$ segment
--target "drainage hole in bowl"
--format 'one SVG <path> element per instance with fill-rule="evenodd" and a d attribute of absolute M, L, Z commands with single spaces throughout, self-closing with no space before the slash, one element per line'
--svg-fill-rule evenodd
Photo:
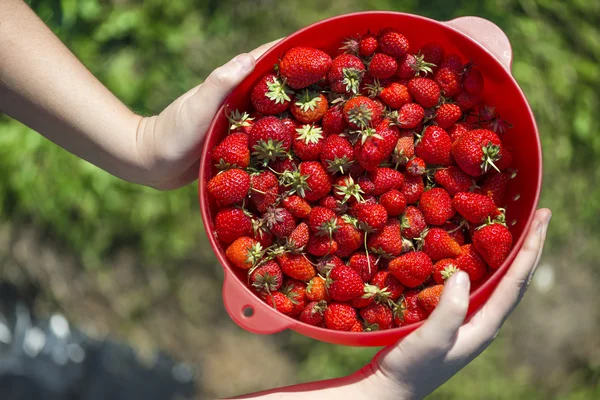
<path fill-rule="evenodd" d="M 252 307 L 248 306 L 245 306 L 242 311 L 244 316 L 248 318 L 253 316 L 254 314 L 254 310 Z"/>

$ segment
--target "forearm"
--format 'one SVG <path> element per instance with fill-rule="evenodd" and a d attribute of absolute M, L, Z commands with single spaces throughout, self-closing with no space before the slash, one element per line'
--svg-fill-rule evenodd
<path fill-rule="evenodd" d="M 386 379 L 383 379 L 379 371 L 375 370 L 371 363 L 355 373 L 346 377 L 307 383 L 269 390 L 262 392 L 235 397 L 234 399 L 279 400 L 339 400 L 386 399 L 403 400 L 411 398 L 396 387 L 390 387 Z"/>
<path fill-rule="evenodd" d="M 92 75 L 35 14 L 26 4 L 19 0 L 1 0 L 0 5 L 0 110 L 27 125 L 68 151 L 119 177 L 131 181 L 140 181 L 144 163 L 137 151 L 136 132 L 142 118 L 133 113 Z"/>

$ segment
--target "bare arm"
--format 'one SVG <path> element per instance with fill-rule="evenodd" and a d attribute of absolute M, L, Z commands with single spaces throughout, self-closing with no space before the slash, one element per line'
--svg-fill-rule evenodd
<path fill-rule="evenodd" d="M 268 43 L 247 54 L 241 54 L 212 72 L 203 84 L 189 90 L 157 116 L 142 118 L 131 111 L 100 82 L 91 73 L 52 32 L 22 0 L 0 0 L 0 111 L 20 121 L 68 151 L 122 179 L 162 189 L 177 188 L 193 181 L 197 178 L 199 150 L 206 129 L 225 96 L 254 68 L 255 59 L 276 42 Z"/>

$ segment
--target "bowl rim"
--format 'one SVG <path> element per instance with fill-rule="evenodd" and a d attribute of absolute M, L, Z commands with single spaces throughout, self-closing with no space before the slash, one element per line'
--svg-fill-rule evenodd
<path fill-rule="evenodd" d="M 469 295 L 470 305 L 474 298 L 481 298 L 483 291 L 492 293 L 474 309 L 470 309 L 466 320 L 487 302 L 502 279 L 521 248 L 530 229 L 540 199 L 543 175 L 543 164 L 541 142 L 535 117 L 527 98 L 510 70 L 505 67 L 492 52 L 474 38 L 445 23 L 450 21 L 441 21 L 415 14 L 393 11 L 360 11 L 345 14 L 341 14 L 316 21 L 280 39 L 256 60 L 256 66 L 273 53 L 285 51 L 285 45 L 294 38 L 303 34 L 318 26 L 325 25 L 337 20 L 368 15 L 391 16 L 401 16 L 435 24 L 444 29 L 450 30 L 466 39 L 488 55 L 502 70 L 502 74 L 506 75 L 514 86 L 525 105 L 534 129 L 536 146 L 535 152 L 538 162 L 538 167 L 536 187 L 531 210 L 527 210 L 528 217 L 523 229 L 523 233 L 517 242 L 513 243 L 513 247 L 504 263 L 483 283 Z M 213 117 L 203 139 L 199 171 L 198 194 L 204 227 L 212 248 L 225 273 L 235 275 L 232 269 L 214 234 L 210 229 L 209 221 L 212 217 L 207 206 L 208 200 L 204 176 L 210 176 L 211 170 L 207 171 L 205 157 L 209 157 L 209 136 L 215 134 L 215 126 L 220 115 L 224 110 L 233 93 L 237 89 L 237 85 L 226 97 Z M 408 333 L 420 327 L 427 319 L 410 325 L 374 332 L 354 332 L 336 331 L 310 325 L 279 312 L 264 304 L 266 308 L 288 322 L 283 330 L 288 329 L 307 331 L 324 332 L 341 337 L 355 338 L 362 337 L 382 338 L 395 336 L 399 338 L 403 337 L 402 333 Z M 235 279 L 244 290 L 259 299 L 246 285 L 233 276 L 224 279 Z"/>

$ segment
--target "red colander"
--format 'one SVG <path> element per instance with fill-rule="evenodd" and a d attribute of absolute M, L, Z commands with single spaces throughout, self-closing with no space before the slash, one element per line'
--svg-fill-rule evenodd
<path fill-rule="evenodd" d="M 223 296 L 225 307 L 231 318 L 244 329 L 258 334 L 269 334 L 291 329 L 299 333 L 324 342 L 353 346 L 382 346 L 391 344 L 419 327 L 421 323 L 383 331 L 356 333 L 335 331 L 308 325 L 278 312 L 258 298 L 247 286 L 246 272 L 231 265 L 225 255 L 225 249 L 214 235 L 214 220 L 217 210 L 207 196 L 206 184 L 216 172 L 209 153 L 228 133 L 228 124 L 224 109 L 250 110 L 250 91 L 259 78 L 269 72 L 287 50 L 295 46 L 313 46 L 335 55 L 343 39 L 370 31 L 375 32 L 386 27 L 394 27 L 407 37 L 413 50 L 430 41 L 437 41 L 449 52 L 459 53 L 464 61 L 471 60 L 478 66 L 485 79 L 485 88 L 482 97 L 486 103 L 494 105 L 501 116 L 512 124 L 513 128 L 506 133 L 503 141 L 514 152 L 513 168 L 518 170 L 509 187 L 507 213 L 507 221 L 514 238 L 514 247 L 504 264 L 489 277 L 485 282 L 472 290 L 468 315 L 473 314 L 489 297 L 509 267 L 521 247 L 537 206 L 541 187 L 542 173 L 541 146 L 534 116 L 523 93 L 511 74 L 512 50 L 508 39 L 501 29 L 489 21 L 478 17 L 461 17 L 444 23 L 416 15 L 394 12 L 360 12 L 330 18 L 311 25 L 285 38 L 263 55 L 257 62 L 255 70 L 229 95 L 209 127 L 201 156 L 202 161 L 199 173 L 199 200 L 205 228 L 210 242 L 224 270 Z"/>

